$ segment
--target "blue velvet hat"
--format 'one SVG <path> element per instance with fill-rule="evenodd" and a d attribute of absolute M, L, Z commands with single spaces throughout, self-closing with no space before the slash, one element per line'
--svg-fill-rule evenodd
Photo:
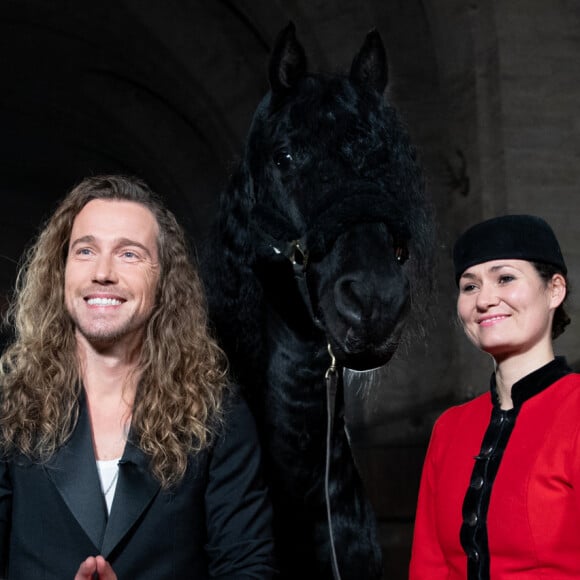
<path fill-rule="evenodd" d="M 556 267 L 561 273 L 566 274 L 567 270 L 559 244 L 553 231 L 547 222 L 539 217 L 528 215 L 506 215 L 487 220 L 470 227 L 456 241 L 453 251 L 453 256 L 456 284 L 466 269 L 474 265 L 492 260 L 505 259 L 518 259 L 534 262 L 550 264 Z"/>

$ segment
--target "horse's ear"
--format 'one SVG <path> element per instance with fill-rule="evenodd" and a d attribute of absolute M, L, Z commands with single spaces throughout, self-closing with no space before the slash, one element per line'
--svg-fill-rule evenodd
<path fill-rule="evenodd" d="M 350 72 L 350 78 L 353 83 L 359 86 L 370 86 L 382 94 L 388 82 L 388 73 L 386 53 L 381 37 L 377 30 L 373 29 L 368 33 L 360 50 L 353 60 Z"/>
<path fill-rule="evenodd" d="M 293 22 L 289 22 L 287 26 L 279 33 L 274 45 L 269 64 L 269 78 L 271 90 L 274 94 L 287 92 L 306 72 L 307 66 L 307 60 L 303 46 L 297 41 L 295 30 L 295 26 Z"/>

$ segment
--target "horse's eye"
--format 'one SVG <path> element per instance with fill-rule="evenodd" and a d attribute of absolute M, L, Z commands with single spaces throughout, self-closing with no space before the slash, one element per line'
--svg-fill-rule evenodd
<path fill-rule="evenodd" d="M 408 260 L 409 256 L 409 252 L 407 247 L 405 243 L 401 244 L 396 244 L 394 251 L 395 259 L 398 263 L 402 265 Z"/>
<path fill-rule="evenodd" d="M 291 167 L 293 160 L 292 155 L 289 150 L 285 148 L 282 148 L 275 151 L 272 156 L 274 162 L 278 168 L 282 171 L 287 171 Z"/>

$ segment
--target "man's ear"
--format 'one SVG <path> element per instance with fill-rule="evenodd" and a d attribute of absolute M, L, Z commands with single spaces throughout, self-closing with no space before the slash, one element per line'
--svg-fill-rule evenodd
<path fill-rule="evenodd" d="M 563 275 L 557 273 L 554 274 L 550 283 L 550 304 L 554 309 L 558 307 L 564 300 L 566 296 L 567 292 L 567 288 L 566 281 Z"/>

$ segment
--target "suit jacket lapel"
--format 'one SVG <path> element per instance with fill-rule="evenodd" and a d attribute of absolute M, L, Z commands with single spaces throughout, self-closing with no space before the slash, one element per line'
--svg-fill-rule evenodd
<path fill-rule="evenodd" d="M 81 400 L 78 422 L 68 442 L 55 453 L 49 462 L 45 464 L 44 469 L 58 490 L 72 514 L 99 551 L 101 546 L 106 524 L 106 506 L 102 493 L 93 448 L 90 422 L 84 401 Z"/>
<path fill-rule="evenodd" d="M 148 457 L 138 448 L 129 441 L 126 445 L 124 454 L 119 463 L 119 476 L 109 519 L 104 536 L 101 553 L 106 558 L 127 533 L 156 496 L 160 488 L 160 483 L 150 474 Z"/>

